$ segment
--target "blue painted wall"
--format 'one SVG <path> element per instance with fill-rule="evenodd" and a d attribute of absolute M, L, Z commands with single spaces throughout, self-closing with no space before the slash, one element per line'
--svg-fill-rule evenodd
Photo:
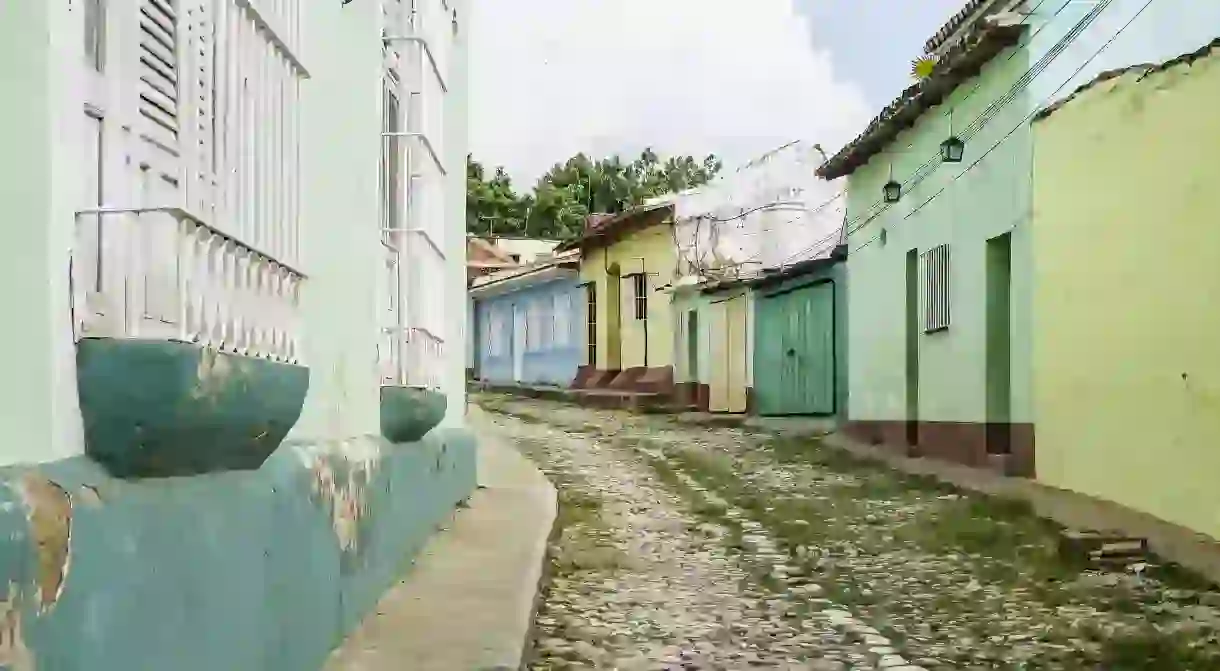
<path fill-rule="evenodd" d="M 483 380 L 496 383 L 535 383 L 566 386 L 573 380 L 585 354 L 585 293 L 576 278 L 552 280 L 494 296 L 476 298 L 476 375 Z M 529 340 L 524 353 L 522 380 L 514 380 L 513 361 L 513 347 L 517 344 L 514 331 L 513 312 L 515 306 L 528 314 L 532 306 L 540 316 L 541 338 Z M 570 308 L 567 319 L 555 319 L 556 296 L 566 296 Z"/>
<path fill-rule="evenodd" d="M 11 468 L 0 471 L 0 582 L 11 587 L 0 607 L 0 640 L 15 638 L 0 665 L 49 671 L 202 671 L 231 670 L 302 671 L 320 668 L 328 654 L 402 573 L 430 535 L 476 487 L 473 435 L 457 429 L 434 431 L 419 443 L 391 445 L 374 436 L 331 445 L 282 445 L 259 470 L 180 478 L 133 481 L 114 480 L 87 458 L 76 458 L 34 468 Z"/>

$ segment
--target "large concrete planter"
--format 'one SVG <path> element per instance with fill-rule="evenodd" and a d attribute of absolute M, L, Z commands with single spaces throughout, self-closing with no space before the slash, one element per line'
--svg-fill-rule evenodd
<path fill-rule="evenodd" d="M 222 471 L 255 469 L 261 466 L 280 444 L 299 417 L 309 382 L 308 368 L 219 352 L 191 344 L 178 342 L 105 339 L 84 339 L 77 344 L 77 381 L 84 428 L 86 453 L 117 477 L 132 478 L 183 476 Z"/>
<path fill-rule="evenodd" d="M 445 395 L 437 391 L 409 387 L 393 386 L 382 386 L 380 393 L 380 420 L 382 436 L 392 443 L 405 443 L 418 441 L 439 424 L 445 414 L 447 403 Z"/>

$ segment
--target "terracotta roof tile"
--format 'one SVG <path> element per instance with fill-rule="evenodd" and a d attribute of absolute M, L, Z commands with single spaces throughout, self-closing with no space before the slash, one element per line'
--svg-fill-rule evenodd
<path fill-rule="evenodd" d="M 1025 28 L 1025 24 L 990 26 L 979 24 L 943 55 L 931 76 L 910 86 L 875 117 L 861 134 L 842 148 L 816 171 L 817 175 L 826 179 L 833 179 L 851 174 L 883 149 L 903 131 L 912 126 L 923 113 L 940 103 L 962 83 L 978 74 L 984 65 L 1005 49 L 1018 43 Z"/>

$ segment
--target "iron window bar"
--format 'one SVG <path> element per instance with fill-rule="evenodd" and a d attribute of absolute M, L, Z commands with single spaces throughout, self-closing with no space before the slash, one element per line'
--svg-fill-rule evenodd
<path fill-rule="evenodd" d="M 383 36 L 382 41 L 386 45 L 397 42 L 414 42 L 420 44 L 424 53 L 439 84 L 443 93 L 449 92 L 445 79 L 434 56 L 428 40 L 424 37 L 419 35 L 403 35 L 399 36 Z"/>

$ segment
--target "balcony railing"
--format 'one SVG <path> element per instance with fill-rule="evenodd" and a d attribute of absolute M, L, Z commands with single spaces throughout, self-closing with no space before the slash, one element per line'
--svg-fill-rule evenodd
<path fill-rule="evenodd" d="M 383 333 L 380 362 L 383 385 L 439 390 L 443 379 L 444 353 L 445 349 L 443 339 L 424 328 L 408 327 L 385 327 Z"/>
<path fill-rule="evenodd" d="M 299 310 L 301 289 L 307 276 L 300 270 L 215 228 L 178 207 L 155 208 L 96 208 L 77 212 L 76 246 L 73 253 L 73 323 L 76 337 L 164 339 L 195 343 L 226 352 L 296 364 L 302 363 Z"/>

